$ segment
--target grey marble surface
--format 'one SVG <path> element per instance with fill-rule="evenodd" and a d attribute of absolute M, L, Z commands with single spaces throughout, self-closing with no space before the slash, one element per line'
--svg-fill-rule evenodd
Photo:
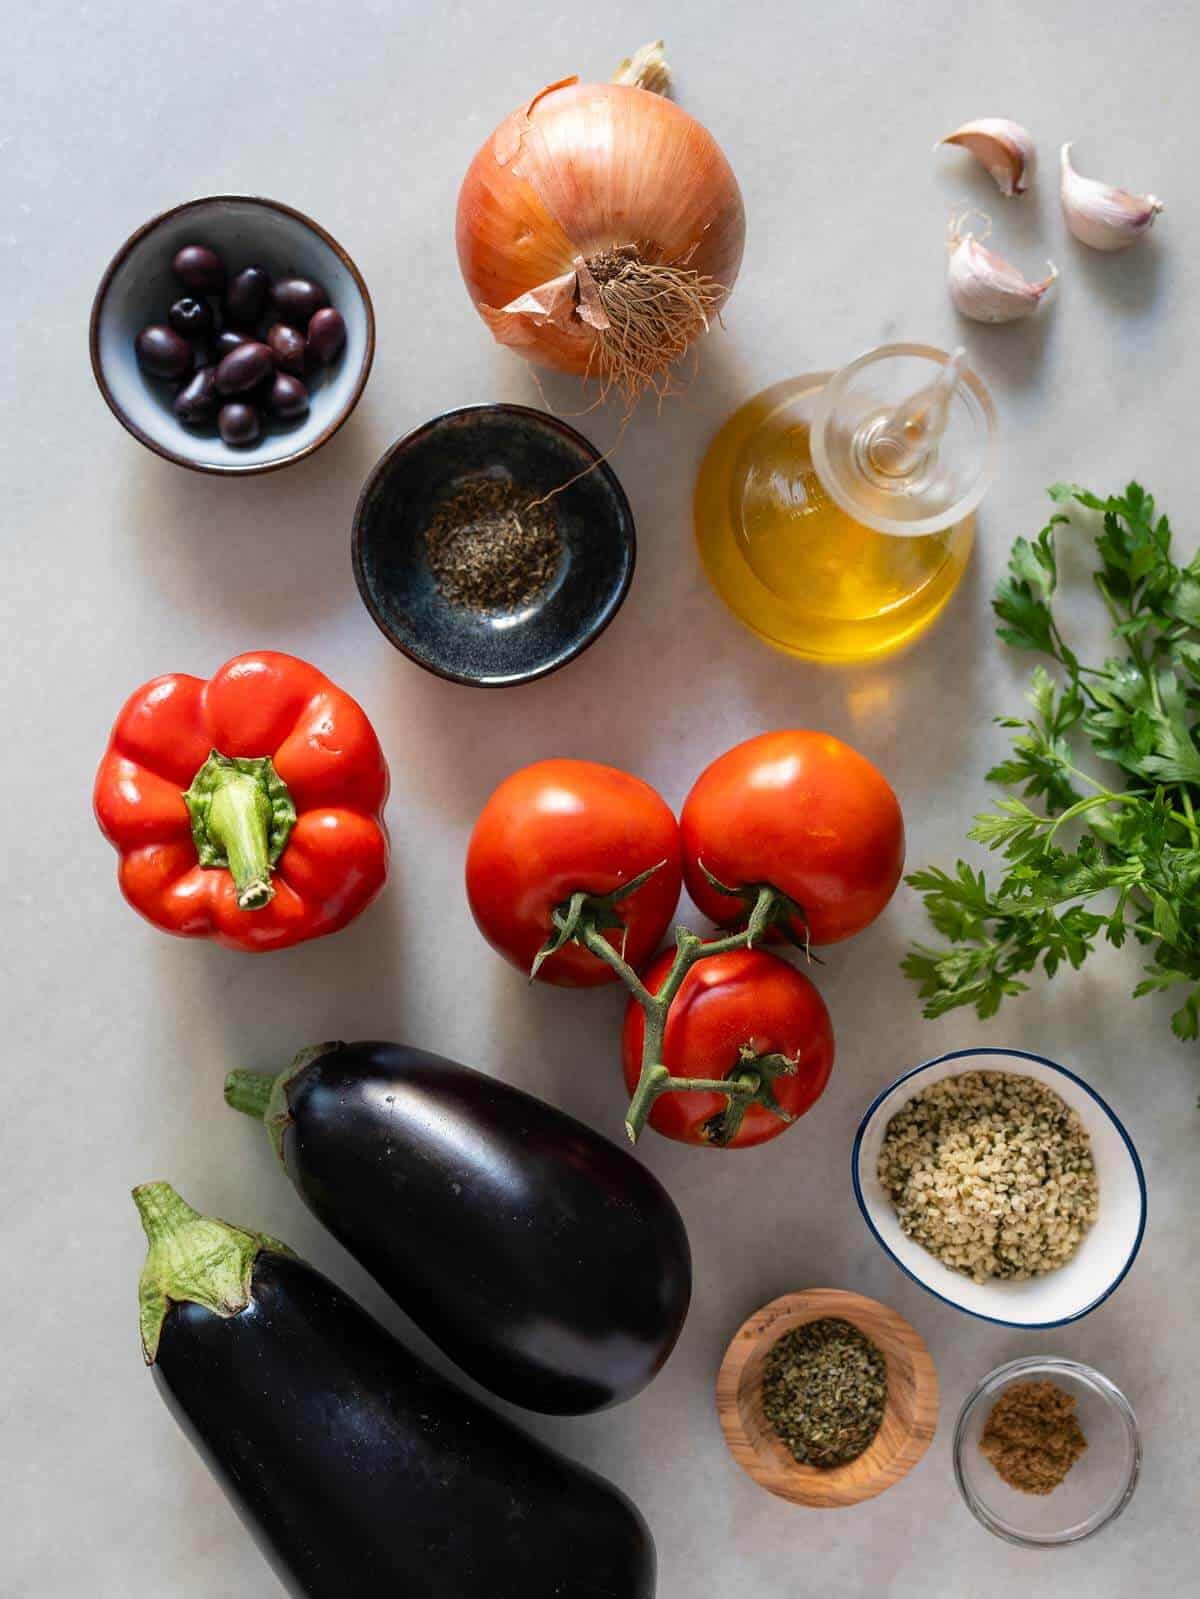
<path fill-rule="evenodd" d="M 1 909 L 8 1087 L 0 1129 L 2 1592 L 6 1599 L 271 1599 L 276 1584 L 154 1392 L 138 1355 L 133 1295 L 143 1250 L 128 1188 L 167 1176 L 196 1204 L 282 1235 L 420 1347 L 424 1343 L 298 1204 L 257 1131 L 221 1106 L 222 1073 L 233 1063 L 268 1067 L 322 1036 L 400 1036 L 485 1066 L 619 1135 L 618 995 L 531 990 L 478 940 L 460 888 L 471 820 L 494 784 L 514 766 L 552 753 L 598 758 L 640 772 L 677 805 L 701 766 L 728 745 L 769 726 L 807 723 L 848 737 L 888 773 L 908 812 L 911 862 L 952 861 L 1002 739 L 990 718 L 1018 703 L 1024 667 L 993 640 L 987 598 L 1012 537 L 1041 525 L 1044 485 L 1066 476 L 1105 489 L 1139 473 L 1171 511 L 1189 552 L 1195 475 L 1197 15 L 1184 1 L 983 4 L 783 3 L 491 7 L 370 2 L 51 4 L 9 18 L 0 100 L 3 361 L 4 875 Z M 905 890 L 882 922 L 831 957 L 820 979 L 838 1030 L 839 1059 L 829 1092 L 805 1123 L 757 1154 L 714 1156 L 648 1138 L 642 1152 L 682 1205 L 696 1252 L 696 1302 L 676 1356 L 642 1400 L 599 1418 L 527 1425 L 623 1484 L 647 1512 L 661 1552 L 660 1599 L 773 1599 L 813 1591 L 923 1599 L 1169 1595 L 1192 1580 L 1196 1502 L 1196 1049 L 1172 1041 L 1165 1004 L 1131 1001 L 1132 959 L 1104 955 L 981 1026 L 968 1014 L 926 1024 L 896 962 L 923 915 Z M 517 101 L 567 70 L 600 76 L 652 31 L 669 37 L 683 101 L 724 144 L 744 188 L 750 224 L 743 276 L 689 395 L 629 429 L 616 458 L 642 534 L 639 570 L 626 609 L 595 648 L 559 676 L 498 698 L 436 682 L 393 653 L 361 609 L 350 574 L 348 521 L 364 473 L 395 435 L 453 403 L 537 397 L 517 359 L 494 348 L 465 300 L 453 253 L 456 185 L 478 143 Z M 771 380 L 837 364 L 882 339 L 962 339 L 1002 410 L 1006 456 L 967 579 L 938 627 L 905 655 L 861 670 L 826 670 L 773 655 L 726 614 L 698 570 L 689 528 L 690 489 L 707 440 L 733 406 Z M 259 645 L 309 656 L 364 702 L 392 756 L 394 880 L 377 906 L 345 934 L 260 961 L 159 935 L 124 907 L 88 802 L 110 719 L 133 686 L 168 668 L 206 674 L 235 651 Z M 884 1259 L 853 1207 L 847 1157 L 859 1113 L 881 1085 L 918 1059 L 980 1040 L 1038 1049 L 1078 1069 L 1112 1099 L 1139 1145 L 1152 1192 L 1147 1243 L 1121 1291 L 1083 1324 L 1027 1336 L 971 1321 L 925 1296 Z M 355 420 L 319 455 L 280 475 L 240 483 L 203 480 L 155 459 L 117 429 L 92 387 L 85 350 L 89 298 L 111 252 L 148 215 L 187 196 L 237 190 L 266 193 L 307 209 L 352 250 L 373 290 L 380 328 L 376 370 Z M 780 1292 L 814 1283 L 853 1287 L 895 1305 L 926 1337 L 942 1375 L 943 1421 L 925 1462 L 886 1497 L 849 1512 L 808 1512 L 768 1498 L 731 1465 L 713 1415 L 712 1382 L 725 1343 L 745 1314 Z M 973 1380 L 1003 1358 L 1051 1349 L 1092 1362 L 1126 1389 L 1146 1435 L 1145 1477 L 1125 1519 L 1089 1544 L 1054 1556 L 1009 1548 L 978 1528 L 958 1499 L 949 1467 L 953 1417 Z M 943 290 L 945 218 L 960 200 L 991 210 L 1004 248 L 1031 273 L 1049 255 L 1063 271 L 1057 303 L 1031 323 L 998 331 L 959 326 Z M 1053 179 L 1057 143 L 1069 137 L 1084 171 L 1158 192 L 1169 208 L 1146 247 L 1119 259 L 1089 255 L 1064 236 Z M 1003 202 L 966 156 L 929 148 L 962 119 L 999 112 L 1036 131 L 1046 179 L 1020 206 Z M 607 446 L 615 420 L 593 415 L 582 425 Z"/>

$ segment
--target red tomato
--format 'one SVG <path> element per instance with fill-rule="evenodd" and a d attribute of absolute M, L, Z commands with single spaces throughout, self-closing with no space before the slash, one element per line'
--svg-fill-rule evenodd
<path fill-rule="evenodd" d="M 895 793 L 875 766 L 847 745 L 823 732 L 792 730 L 764 734 L 735 747 L 710 765 L 696 782 L 684 805 L 681 821 L 686 886 L 697 906 L 720 925 L 745 921 L 746 904 L 712 889 L 699 864 L 729 888 L 769 882 L 804 908 L 811 944 L 822 946 L 846 939 L 865 928 L 887 905 L 902 875 L 905 851 L 903 819 Z M 796 920 L 794 929 L 803 937 L 804 924 Z"/>
<path fill-rule="evenodd" d="M 780 1106 L 794 1116 L 801 1116 L 818 1100 L 828 1081 L 834 1058 L 834 1037 L 827 1008 L 813 984 L 784 959 L 760 949 L 734 951 L 705 958 L 691 968 L 669 1009 L 661 1063 L 675 1077 L 726 1079 L 741 1067 L 743 1046 L 757 1055 L 779 1053 L 799 1062 L 796 1074 L 776 1077 L 773 1088 Z M 716 1092 L 669 1092 L 658 1095 L 648 1121 L 662 1135 L 689 1144 L 718 1145 L 713 1134 L 729 1101 Z M 631 1095 L 640 1077 L 646 1022 L 641 1006 L 632 998 L 625 1014 L 622 1038 L 622 1062 L 626 1086 Z M 736 1136 L 724 1148 L 750 1147 L 776 1138 L 790 1126 L 764 1105 L 750 1104 Z M 674 951 L 665 951 L 651 964 L 643 979 L 651 993 L 656 993 L 673 961 Z"/>
<path fill-rule="evenodd" d="M 553 758 L 516 771 L 495 790 L 476 823 L 467 853 L 466 879 L 469 902 L 479 929 L 493 946 L 526 973 L 553 930 L 552 912 L 579 890 L 604 896 L 653 866 L 665 863 L 644 885 L 614 907 L 623 925 L 604 934 L 635 968 L 653 953 L 672 919 L 681 889 L 680 841 L 677 820 L 657 792 L 640 779 L 601 764 Z M 590 987 L 618 979 L 597 955 L 570 943 L 547 959 L 537 974 L 541 980 L 567 987 Z"/>

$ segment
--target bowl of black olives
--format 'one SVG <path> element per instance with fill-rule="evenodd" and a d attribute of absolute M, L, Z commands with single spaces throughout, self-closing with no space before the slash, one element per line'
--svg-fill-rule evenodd
<path fill-rule="evenodd" d="M 363 278 L 344 248 L 309 217 L 279 202 L 247 196 L 221 196 L 190 201 L 154 218 L 125 241 L 106 271 L 93 302 L 90 330 L 91 362 L 102 396 L 123 426 L 146 447 L 179 465 L 205 472 L 241 475 L 274 470 L 311 454 L 343 425 L 358 402 L 371 369 L 375 339 L 374 310 Z"/>

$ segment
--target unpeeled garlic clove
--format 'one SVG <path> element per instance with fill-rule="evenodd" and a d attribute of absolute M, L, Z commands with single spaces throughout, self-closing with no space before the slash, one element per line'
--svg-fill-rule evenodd
<path fill-rule="evenodd" d="M 1069 230 L 1081 242 L 1095 249 L 1111 252 L 1126 248 L 1148 231 L 1164 205 L 1153 195 L 1135 195 L 1123 189 L 1083 177 L 1073 167 L 1070 157 L 1071 144 L 1062 146 L 1060 192 L 1063 211 Z"/>
<path fill-rule="evenodd" d="M 961 231 L 962 217 L 951 223 L 948 281 L 952 302 L 961 314 L 981 323 L 1001 324 L 1018 320 L 1034 312 L 1059 274 L 1051 261 L 1049 274 L 1042 282 L 1030 283 L 1015 267 L 991 250 L 971 233 Z"/>
<path fill-rule="evenodd" d="M 982 118 L 967 123 L 938 143 L 965 148 L 981 162 L 995 180 L 1002 193 L 1010 197 L 1024 193 L 1032 182 L 1036 165 L 1036 154 L 1032 136 L 1023 126 L 1007 118 Z"/>

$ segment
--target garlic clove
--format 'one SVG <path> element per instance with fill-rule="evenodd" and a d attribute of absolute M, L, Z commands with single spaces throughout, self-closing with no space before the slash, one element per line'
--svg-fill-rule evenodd
<path fill-rule="evenodd" d="M 938 145 L 953 145 L 966 149 L 980 161 L 995 180 L 1002 193 L 1010 197 L 1024 193 L 1033 181 L 1036 165 L 1036 154 L 1032 136 L 1022 125 L 1008 119 L 984 118 L 968 122 L 940 141 Z"/>
<path fill-rule="evenodd" d="M 1049 262 L 1049 275 L 1040 282 L 1030 282 L 1011 264 L 989 249 L 971 233 L 959 231 L 964 217 L 951 223 L 948 285 L 953 303 L 961 314 L 980 323 L 1001 324 L 1021 319 L 1033 313 L 1058 276 L 1057 269 Z"/>
<path fill-rule="evenodd" d="M 1135 195 L 1123 189 L 1083 177 L 1073 167 L 1070 157 L 1071 144 L 1062 146 L 1060 192 L 1063 211 L 1070 232 L 1084 244 L 1099 250 L 1111 252 L 1126 248 L 1149 230 L 1159 212 L 1165 207 L 1154 195 Z"/>

